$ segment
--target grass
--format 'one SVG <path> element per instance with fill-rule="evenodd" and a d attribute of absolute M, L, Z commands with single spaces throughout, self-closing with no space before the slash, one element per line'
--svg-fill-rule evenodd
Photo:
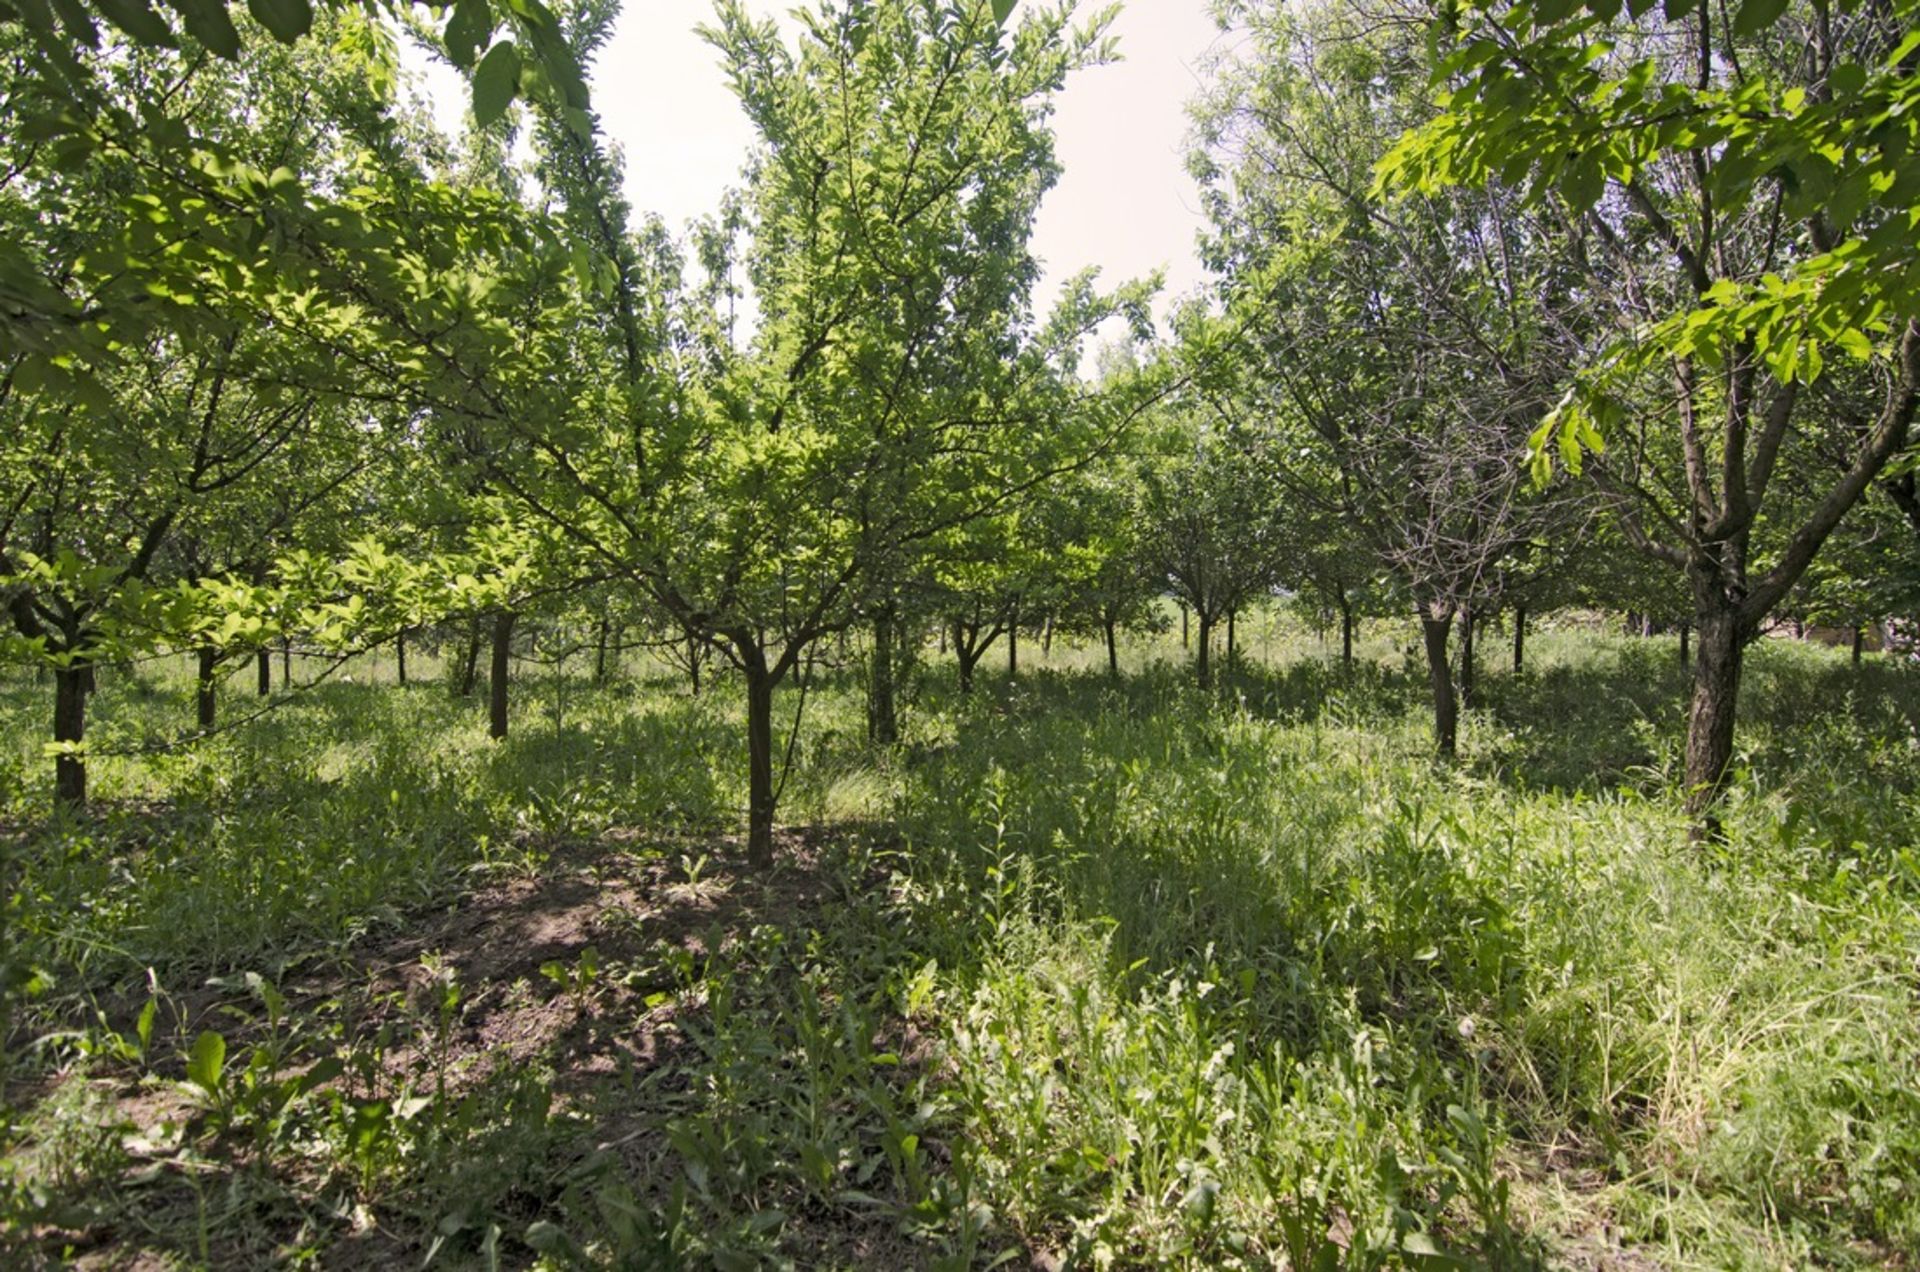
<path fill-rule="evenodd" d="M 710 1267 L 1910 1267 L 1920 1244 L 1919 684 L 1908 667 L 1780 641 L 1752 651 L 1726 845 L 1687 848 L 1675 780 L 1686 683 L 1668 642 L 1543 629 L 1519 677 L 1487 663 L 1456 766 L 1428 759 L 1421 669 L 1397 629 L 1370 629 L 1350 670 L 1310 635 L 1268 618 L 1242 626 L 1252 658 L 1209 696 L 1189 686 L 1176 634 L 1129 649 L 1118 681 L 1097 649 L 1023 643 L 1020 681 L 988 672 L 969 699 L 929 648 L 897 750 L 869 750 L 854 670 L 823 673 L 796 743 L 779 867 L 755 877 L 737 856 L 742 727 L 732 686 L 699 697 L 641 666 L 608 687 L 546 675 L 521 681 L 514 737 L 488 742 L 479 705 L 364 665 L 200 746 L 97 762 L 98 817 L 49 820 L 36 746 L 50 691 L 23 678 L 0 687 L 13 1014 L 7 1040 L 0 1257 L 98 1264 Z M 112 748 L 191 716 L 181 667 L 103 678 L 98 735 Z"/>

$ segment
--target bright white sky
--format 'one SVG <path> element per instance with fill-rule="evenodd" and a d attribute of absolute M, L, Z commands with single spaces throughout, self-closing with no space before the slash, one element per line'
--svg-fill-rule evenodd
<path fill-rule="evenodd" d="M 1198 65 L 1216 36 L 1204 0 L 1128 0 L 1114 27 L 1123 61 L 1083 72 L 1072 80 L 1058 102 L 1055 125 L 1063 176 L 1044 203 L 1036 226 L 1035 249 L 1045 269 L 1035 307 L 1044 315 L 1061 283 L 1086 266 L 1097 265 L 1107 286 L 1165 267 L 1164 301 L 1196 287 L 1205 276 L 1193 251 L 1202 220 L 1196 187 L 1185 171 L 1186 103 L 1198 87 Z M 714 208 L 724 187 L 735 183 L 751 140 L 751 130 L 718 65 L 718 55 L 692 32 L 711 12 L 705 0 L 628 0 L 613 37 L 592 68 L 590 89 L 608 134 L 624 151 L 628 196 L 635 209 L 658 212 L 677 230 Z M 442 130 L 455 133 L 468 96 L 452 70 L 428 66 L 416 50 L 406 49 L 402 62 L 423 74 Z M 794 0 L 748 0 L 753 11 L 784 15 Z M 1096 0 L 1083 0 L 1083 11 L 1093 12 Z"/>

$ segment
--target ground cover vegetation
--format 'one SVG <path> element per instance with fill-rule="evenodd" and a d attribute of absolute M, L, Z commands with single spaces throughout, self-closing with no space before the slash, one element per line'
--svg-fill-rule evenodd
<path fill-rule="evenodd" d="M 1911 2 L 1230 1 L 1191 112 L 1210 287 L 1156 307 L 1157 280 L 1071 279 L 1042 312 L 1033 220 L 1055 179 L 1054 104 L 1116 55 L 1111 12 L 999 0 L 828 0 L 779 24 L 721 0 L 700 28 L 755 132 L 738 188 L 688 228 L 646 214 L 587 90 L 619 11 L 613 0 L 367 6 L 11 0 L 0 13 L 0 1258 L 82 1266 L 1005 1267 L 1906 1267 L 1920 1248 L 1920 688 L 1905 651 L 1917 592 L 1912 416 L 1920 399 L 1920 43 Z M 402 39 L 467 76 L 472 107 L 458 136 L 440 134 L 398 71 Z"/>

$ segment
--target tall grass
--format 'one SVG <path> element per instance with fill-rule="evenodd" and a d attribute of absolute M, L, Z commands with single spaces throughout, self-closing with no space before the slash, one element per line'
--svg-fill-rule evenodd
<path fill-rule="evenodd" d="M 1907 667 L 1770 641 L 1753 651 L 1726 844 L 1689 848 L 1674 778 L 1685 681 L 1669 643 L 1543 631 L 1521 677 L 1488 667 L 1455 766 L 1429 759 L 1420 667 L 1380 630 L 1351 669 L 1301 637 L 1201 694 L 1165 634 L 1110 679 L 1097 650 L 1024 648 L 1021 679 L 988 674 L 967 698 L 930 655 L 912 692 L 906 745 L 870 750 L 852 670 L 822 674 L 811 689 L 784 804 L 830 885 L 695 943 L 549 974 L 601 1032 L 674 1011 L 676 1047 L 620 1074 L 578 1073 L 566 1038 L 432 1122 L 391 1120 L 392 1151 L 372 1152 L 351 1101 L 262 1152 L 334 1161 L 412 1254 L 608 1265 L 978 1266 L 1043 1253 L 1069 1266 L 1316 1267 L 1597 1265 L 1618 1256 L 1669 1267 L 1896 1266 L 1920 1247 L 1920 809 L 1920 685 Z M 0 696 L 14 873 L 9 956 L 50 978 L 10 1039 L 41 1077 L 116 1072 L 73 1020 L 152 971 L 167 984 L 320 958 L 351 966 L 366 934 L 411 924 L 501 869 L 539 878 L 553 852 L 617 857 L 630 829 L 728 853 L 743 796 L 738 697 L 644 676 L 603 687 L 551 677 L 523 684 L 514 736 L 500 745 L 439 685 L 330 684 L 203 746 L 102 763 L 100 818 L 51 821 L 38 793 L 37 687 L 16 682 Z M 42 1085 L 13 1111 L 14 1181 L 50 1205 L 118 1186 L 108 1122 L 75 1083 Z M 103 736 L 133 739 L 190 710 L 180 680 L 107 682 Z M 647 1152 L 608 1155 L 600 1128 L 631 1123 Z M 539 989 L 466 985 L 466 1000 L 521 1001 Z M 308 1199 L 317 1249 L 348 1238 Z M 318 1030 L 303 1055 L 372 1044 Z M 1256 651 L 1285 634 L 1250 625 Z"/>

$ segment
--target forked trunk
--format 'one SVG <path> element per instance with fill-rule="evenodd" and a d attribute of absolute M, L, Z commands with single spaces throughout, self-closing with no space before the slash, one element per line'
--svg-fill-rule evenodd
<path fill-rule="evenodd" d="M 751 866 L 763 868 L 771 865 L 773 857 L 774 786 L 772 768 L 772 703 L 773 681 L 763 655 L 756 646 L 748 653 L 745 670 L 747 682 L 747 714 L 749 753 L 748 861 Z"/>
<path fill-rule="evenodd" d="M 478 661 L 482 635 L 480 618 L 476 617 L 471 622 L 469 635 L 460 675 L 456 685 L 456 695 L 463 698 L 471 696 L 476 686 Z"/>
<path fill-rule="evenodd" d="M 502 611 L 496 615 L 492 640 L 489 705 L 489 736 L 495 739 L 503 739 L 508 736 L 509 722 L 509 687 L 511 639 L 517 616 L 512 611 Z"/>
<path fill-rule="evenodd" d="M 1443 758 L 1452 759 L 1457 752 L 1458 706 L 1449 664 L 1448 647 L 1452 616 L 1450 612 L 1441 617 L 1431 617 L 1423 613 L 1421 619 L 1434 708 L 1434 735 L 1436 752 Z"/>
<path fill-rule="evenodd" d="M 84 741 L 88 670 L 83 664 L 54 670 L 56 703 L 52 731 L 56 742 L 77 748 Z M 55 800 L 62 807 L 77 811 L 85 805 L 87 797 L 87 774 L 84 754 L 64 747 L 55 754 Z"/>
<path fill-rule="evenodd" d="M 970 632 L 964 623 L 957 621 L 952 626 L 952 642 L 957 664 L 959 689 L 962 694 L 970 694 L 973 686 L 973 672 L 987 646 L 986 642 L 975 644 L 978 635 L 977 630 Z"/>
<path fill-rule="evenodd" d="M 1746 635 L 1732 606 L 1716 597 L 1701 604 L 1697 622 L 1699 635 L 1686 749 L 1687 810 L 1692 822 L 1690 833 L 1695 842 L 1722 837 L 1722 829 L 1717 809 L 1733 754 L 1735 722 Z"/>
<path fill-rule="evenodd" d="M 210 647 L 201 647 L 197 651 L 196 692 L 196 717 L 198 726 L 203 730 L 211 728 L 215 724 L 217 704 L 215 675 L 217 663 L 217 653 Z"/>

